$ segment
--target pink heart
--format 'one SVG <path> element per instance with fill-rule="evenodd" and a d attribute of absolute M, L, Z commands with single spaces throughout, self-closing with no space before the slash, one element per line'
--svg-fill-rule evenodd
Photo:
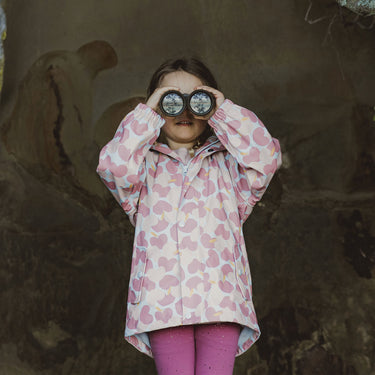
<path fill-rule="evenodd" d="M 229 260 L 233 261 L 233 257 L 231 252 L 230 252 L 228 248 L 225 248 L 221 253 L 221 258 L 225 261 L 231 261 Z"/>
<path fill-rule="evenodd" d="M 138 210 L 138 214 L 144 217 L 147 217 L 150 213 L 150 208 L 143 204 L 141 205 L 140 205 Z"/>
<path fill-rule="evenodd" d="M 170 229 L 170 235 L 172 239 L 172 240 L 177 242 L 178 240 L 178 224 L 176 223 L 177 224 L 173 224 Z"/>
<path fill-rule="evenodd" d="M 187 190 L 186 194 L 186 198 L 189 199 L 193 199 L 195 198 L 200 199 L 201 195 L 194 187 L 190 186 Z"/>
<path fill-rule="evenodd" d="M 207 197 L 211 195 L 216 191 L 215 184 L 211 181 L 209 180 L 205 185 L 205 187 L 202 193 L 203 195 L 203 196 Z"/>
<path fill-rule="evenodd" d="M 160 249 L 162 249 L 167 242 L 168 240 L 167 236 L 164 234 L 162 234 L 158 237 L 152 237 L 150 240 L 150 244 L 159 248 Z"/>
<path fill-rule="evenodd" d="M 129 160 L 131 155 L 129 149 L 127 148 L 123 145 L 120 145 L 118 149 L 118 153 L 121 159 L 125 161 L 127 161 Z"/>
<path fill-rule="evenodd" d="M 123 126 L 122 130 L 119 131 L 120 137 L 119 142 L 121 143 L 128 139 L 129 139 L 130 135 L 130 133 L 129 129 L 128 129 L 124 127 Z"/>
<path fill-rule="evenodd" d="M 165 219 L 161 220 L 155 225 L 151 227 L 153 231 L 157 232 L 161 232 L 165 230 L 168 226 L 169 224 Z"/>
<path fill-rule="evenodd" d="M 217 267 L 219 265 L 220 261 L 219 262 L 219 257 L 216 251 L 212 250 L 210 250 L 208 251 L 209 257 L 206 263 L 208 267 Z"/>
<path fill-rule="evenodd" d="M 172 207 L 168 202 L 161 200 L 162 201 L 158 201 L 153 207 L 153 212 L 154 212 L 159 215 L 160 215 L 164 212 L 168 212 L 172 211 Z"/>
<path fill-rule="evenodd" d="M 139 182 L 139 176 L 137 175 L 127 175 L 126 178 L 129 184 L 135 184 Z"/>
<path fill-rule="evenodd" d="M 237 226 L 235 227 L 239 227 L 240 223 L 240 219 L 238 213 L 234 212 L 231 212 L 229 216 L 229 219 Z"/>
<path fill-rule="evenodd" d="M 219 224 L 216 230 L 215 229 L 215 234 L 222 237 L 226 240 L 228 240 L 230 237 L 230 232 L 225 230 L 225 228 L 223 224 Z"/>
<path fill-rule="evenodd" d="M 178 302 L 175 303 L 175 309 L 178 315 L 182 315 L 182 299 L 179 299 Z"/>
<path fill-rule="evenodd" d="M 247 155 L 245 155 L 243 159 L 246 164 L 248 164 L 252 162 L 259 162 L 260 158 L 260 150 L 255 147 L 251 147 Z"/>
<path fill-rule="evenodd" d="M 225 296 L 219 306 L 223 308 L 228 308 L 232 311 L 236 311 L 236 304 L 231 300 L 229 296 Z"/>
<path fill-rule="evenodd" d="M 146 258 L 146 253 L 145 249 L 136 248 L 135 264 L 138 264 L 141 260 L 141 263 L 144 263 Z"/>
<path fill-rule="evenodd" d="M 133 153 L 133 158 L 134 160 L 138 165 L 142 163 L 144 156 L 144 152 L 143 148 L 141 148 L 139 149 Z"/>
<path fill-rule="evenodd" d="M 241 137 L 240 144 L 238 145 L 238 149 L 241 150 L 247 150 L 248 149 L 251 143 L 250 137 L 247 135 Z"/>
<path fill-rule="evenodd" d="M 209 248 L 213 248 L 214 246 L 214 242 L 216 241 L 213 241 L 214 239 L 206 233 L 204 233 L 201 237 L 201 241 L 204 246 L 204 247 Z"/>
<path fill-rule="evenodd" d="M 241 303 L 240 306 L 241 311 L 244 316 L 248 316 L 248 315 L 250 311 L 248 307 L 247 307 L 245 303 Z"/>
<path fill-rule="evenodd" d="M 118 165 L 111 160 L 110 156 L 105 157 L 107 158 L 101 160 L 100 170 L 102 170 L 109 169 L 113 175 L 114 176 L 120 178 L 124 177 L 127 174 L 128 170 L 126 166 L 122 164 Z"/>
<path fill-rule="evenodd" d="M 106 187 L 107 185 L 107 188 L 111 190 L 115 190 L 116 189 L 116 185 L 115 182 L 109 182 L 103 178 L 102 180 L 105 185 Z"/>
<path fill-rule="evenodd" d="M 155 314 L 156 319 L 165 323 L 167 323 L 170 319 L 172 316 L 172 310 L 169 308 L 161 312 L 157 311 Z"/>
<path fill-rule="evenodd" d="M 153 187 L 153 190 L 158 193 L 160 198 L 165 197 L 167 196 L 171 189 L 169 186 L 163 187 L 159 184 L 155 184 Z"/>
<path fill-rule="evenodd" d="M 245 178 L 241 178 L 238 182 L 238 186 L 240 191 L 243 192 L 248 192 L 250 191 L 250 187 L 247 179 Z M 253 185 L 254 187 L 254 184 Z"/>
<path fill-rule="evenodd" d="M 187 287 L 190 289 L 195 289 L 201 282 L 202 284 L 202 279 L 199 277 L 197 276 L 195 276 L 191 278 L 186 282 Z"/>
<path fill-rule="evenodd" d="M 216 314 L 222 310 L 220 310 L 216 311 L 214 308 L 210 307 L 206 309 L 205 313 L 206 317 L 209 321 L 213 321 L 218 320 L 218 315 Z"/>
<path fill-rule="evenodd" d="M 182 174 L 174 174 L 170 176 L 170 183 L 175 185 L 178 186 L 182 186 L 183 181 L 183 177 Z"/>
<path fill-rule="evenodd" d="M 277 161 L 278 160 L 274 159 L 271 164 L 269 164 L 265 165 L 264 170 L 264 172 L 267 176 L 268 174 L 272 174 L 276 171 L 277 167 Z"/>
<path fill-rule="evenodd" d="M 141 123 L 139 121 L 135 120 L 131 122 L 130 126 L 133 132 L 137 135 L 142 135 L 146 132 L 148 128 L 148 124 L 147 122 Z"/>
<path fill-rule="evenodd" d="M 160 280 L 159 285 L 162 289 L 167 290 L 171 287 L 179 285 L 179 281 L 175 276 L 171 275 L 166 275 Z"/>
<path fill-rule="evenodd" d="M 199 270 L 201 270 L 203 272 L 205 268 L 205 266 L 202 262 L 201 264 L 197 259 L 194 259 L 188 266 L 188 270 L 190 274 L 194 274 L 195 273 Z"/>
<path fill-rule="evenodd" d="M 191 233 L 197 226 L 197 222 L 193 219 L 188 219 L 183 226 L 179 226 L 180 231 L 181 231 L 185 233 Z"/>
<path fill-rule="evenodd" d="M 175 162 L 171 160 L 170 160 L 165 164 L 166 168 L 170 174 L 173 174 L 177 173 L 178 169 L 178 163 Z"/>
<path fill-rule="evenodd" d="M 127 327 L 130 329 L 135 329 L 137 327 L 138 321 L 136 320 L 132 317 L 133 318 L 130 318 L 127 322 Z"/>
<path fill-rule="evenodd" d="M 144 306 L 141 311 L 140 316 L 140 321 L 143 323 L 148 325 L 149 324 L 153 321 L 153 318 L 151 314 L 149 314 L 150 308 L 149 306 Z"/>
<path fill-rule="evenodd" d="M 137 234 L 137 238 L 136 240 L 137 246 L 140 246 L 147 247 L 147 242 L 145 238 L 145 231 L 140 231 L 138 235 Z"/>
<path fill-rule="evenodd" d="M 241 110 L 241 114 L 245 117 L 249 117 L 251 122 L 256 123 L 258 123 L 258 117 L 251 111 L 245 108 L 242 108 Z"/>
<path fill-rule="evenodd" d="M 204 208 L 205 206 L 205 202 L 199 201 L 198 203 L 199 217 L 204 217 L 207 213 L 206 209 Z"/>
<path fill-rule="evenodd" d="M 141 279 L 137 278 L 134 278 L 132 283 L 133 289 L 134 291 L 139 292 L 141 287 Z"/>
<path fill-rule="evenodd" d="M 154 290 L 156 285 L 156 284 L 147 277 L 145 277 L 143 281 L 143 285 L 146 290 L 149 291 Z"/>
<path fill-rule="evenodd" d="M 231 128 L 235 129 L 239 129 L 241 126 L 241 121 L 237 120 L 231 120 L 233 121 L 229 121 L 228 124 Z"/>
<path fill-rule="evenodd" d="M 216 218 L 220 220 L 221 221 L 222 221 L 226 220 L 227 216 L 224 210 L 223 209 L 215 208 L 212 211 L 212 212 Z"/>
<path fill-rule="evenodd" d="M 161 257 L 160 259 L 159 257 L 158 263 L 159 267 L 164 267 L 166 272 L 168 272 L 172 270 L 174 266 L 177 262 L 177 260 L 173 258 L 172 259 L 168 259 L 165 257 Z"/>
<path fill-rule="evenodd" d="M 255 129 L 253 133 L 253 138 L 256 143 L 261 146 L 266 146 L 270 141 L 269 137 L 266 137 L 265 135 L 264 128 L 260 127 L 256 129 Z"/>
<path fill-rule="evenodd" d="M 197 294 L 194 294 L 190 297 L 183 297 L 183 305 L 186 307 L 191 308 L 195 308 L 200 304 L 202 300 L 201 296 Z"/>
<path fill-rule="evenodd" d="M 201 180 L 206 181 L 209 179 L 209 175 L 206 170 L 206 169 L 203 168 L 199 171 L 198 176 Z M 213 165 L 212 167 L 214 167 Z"/>
<path fill-rule="evenodd" d="M 230 293 L 235 289 L 229 281 L 224 281 L 220 280 L 219 282 L 219 286 L 222 291 L 226 293 Z"/>
<path fill-rule="evenodd" d="M 252 324 L 256 325 L 258 324 L 255 312 L 253 311 L 251 311 L 250 316 L 250 320 Z"/>
<path fill-rule="evenodd" d="M 203 278 L 204 287 L 204 291 L 207 292 L 211 289 L 212 285 L 209 281 L 209 275 L 206 273 L 204 273 Z"/>
<path fill-rule="evenodd" d="M 198 243 L 195 241 L 193 241 L 189 238 L 191 237 L 184 237 L 182 241 L 181 242 L 181 248 L 190 249 L 188 250 L 195 251 L 198 247 Z"/>
<path fill-rule="evenodd" d="M 165 306 L 171 304 L 175 299 L 175 298 L 172 294 L 168 294 L 170 295 L 166 295 L 163 299 L 157 301 L 160 305 Z"/>
<path fill-rule="evenodd" d="M 222 273 L 226 276 L 230 273 L 234 272 L 234 270 L 230 264 L 226 264 L 221 267 L 221 269 Z"/>
<path fill-rule="evenodd" d="M 192 213 L 194 209 L 198 208 L 197 207 L 197 203 L 193 202 L 190 202 L 186 204 L 182 207 L 181 211 L 185 213 L 185 214 Z"/>

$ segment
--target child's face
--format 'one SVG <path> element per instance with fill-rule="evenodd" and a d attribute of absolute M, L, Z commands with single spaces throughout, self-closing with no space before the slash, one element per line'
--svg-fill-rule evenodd
<path fill-rule="evenodd" d="M 171 117 L 163 116 L 165 120 L 165 124 L 163 125 L 162 130 L 167 140 L 168 144 L 171 149 L 176 149 L 182 147 L 190 148 L 194 146 L 196 142 L 204 131 L 207 125 L 207 120 L 196 119 L 189 110 L 185 110 L 182 114 L 176 117 Z M 193 75 L 184 71 L 178 71 L 166 74 L 160 83 L 159 87 L 172 87 L 179 88 L 182 93 L 190 94 L 198 86 L 204 85 L 200 79 Z"/>

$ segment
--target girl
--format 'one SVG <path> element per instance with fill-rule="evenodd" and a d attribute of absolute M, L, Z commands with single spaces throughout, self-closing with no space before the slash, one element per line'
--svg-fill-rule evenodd
<path fill-rule="evenodd" d="M 281 155 L 278 141 L 272 138 L 262 123 L 253 112 L 234 104 L 219 91 L 214 77 L 203 63 L 195 59 L 180 59 L 166 62 L 157 69 L 149 83 L 147 104 L 140 104 L 123 119 L 114 137 L 101 151 L 97 172 L 126 213 L 135 227 L 135 237 L 128 296 L 125 339 L 142 352 L 155 358 L 158 375 L 181 374 L 232 374 L 235 356 L 244 353 L 258 338 L 260 333 L 252 301 L 251 277 L 242 229 L 242 225 L 263 194 L 274 173 L 281 163 Z M 171 89 L 183 94 L 189 94 L 197 89 L 207 91 L 215 101 L 213 110 L 206 116 L 193 115 L 188 108 L 175 117 L 160 113 L 160 99 Z"/>

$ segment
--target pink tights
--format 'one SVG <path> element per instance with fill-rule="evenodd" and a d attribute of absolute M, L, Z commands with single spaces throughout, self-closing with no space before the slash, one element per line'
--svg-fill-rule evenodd
<path fill-rule="evenodd" d="M 168 328 L 150 332 L 149 333 L 150 342 L 156 365 L 157 370 L 159 375 L 223 375 L 232 375 L 235 357 L 240 331 L 240 325 L 232 323 L 216 323 L 212 324 L 192 325 Z"/>

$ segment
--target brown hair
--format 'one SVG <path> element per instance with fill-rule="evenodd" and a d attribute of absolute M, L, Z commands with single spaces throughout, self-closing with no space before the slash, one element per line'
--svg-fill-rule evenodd
<path fill-rule="evenodd" d="M 164 76 L 169 73 L 177 71 L 184 71 L 193 75 L 200 79 L 204 84 L 213 88 L 218 89 L 217 83 L 213 75 L 206 65 L 196 58 L 191 57 L 187 58 L 183 57 L 178 59 L 171 59 L 164 62 L 154 73 L 150 81 L 147 91 L 147 100 L 159 85 Z"/>

